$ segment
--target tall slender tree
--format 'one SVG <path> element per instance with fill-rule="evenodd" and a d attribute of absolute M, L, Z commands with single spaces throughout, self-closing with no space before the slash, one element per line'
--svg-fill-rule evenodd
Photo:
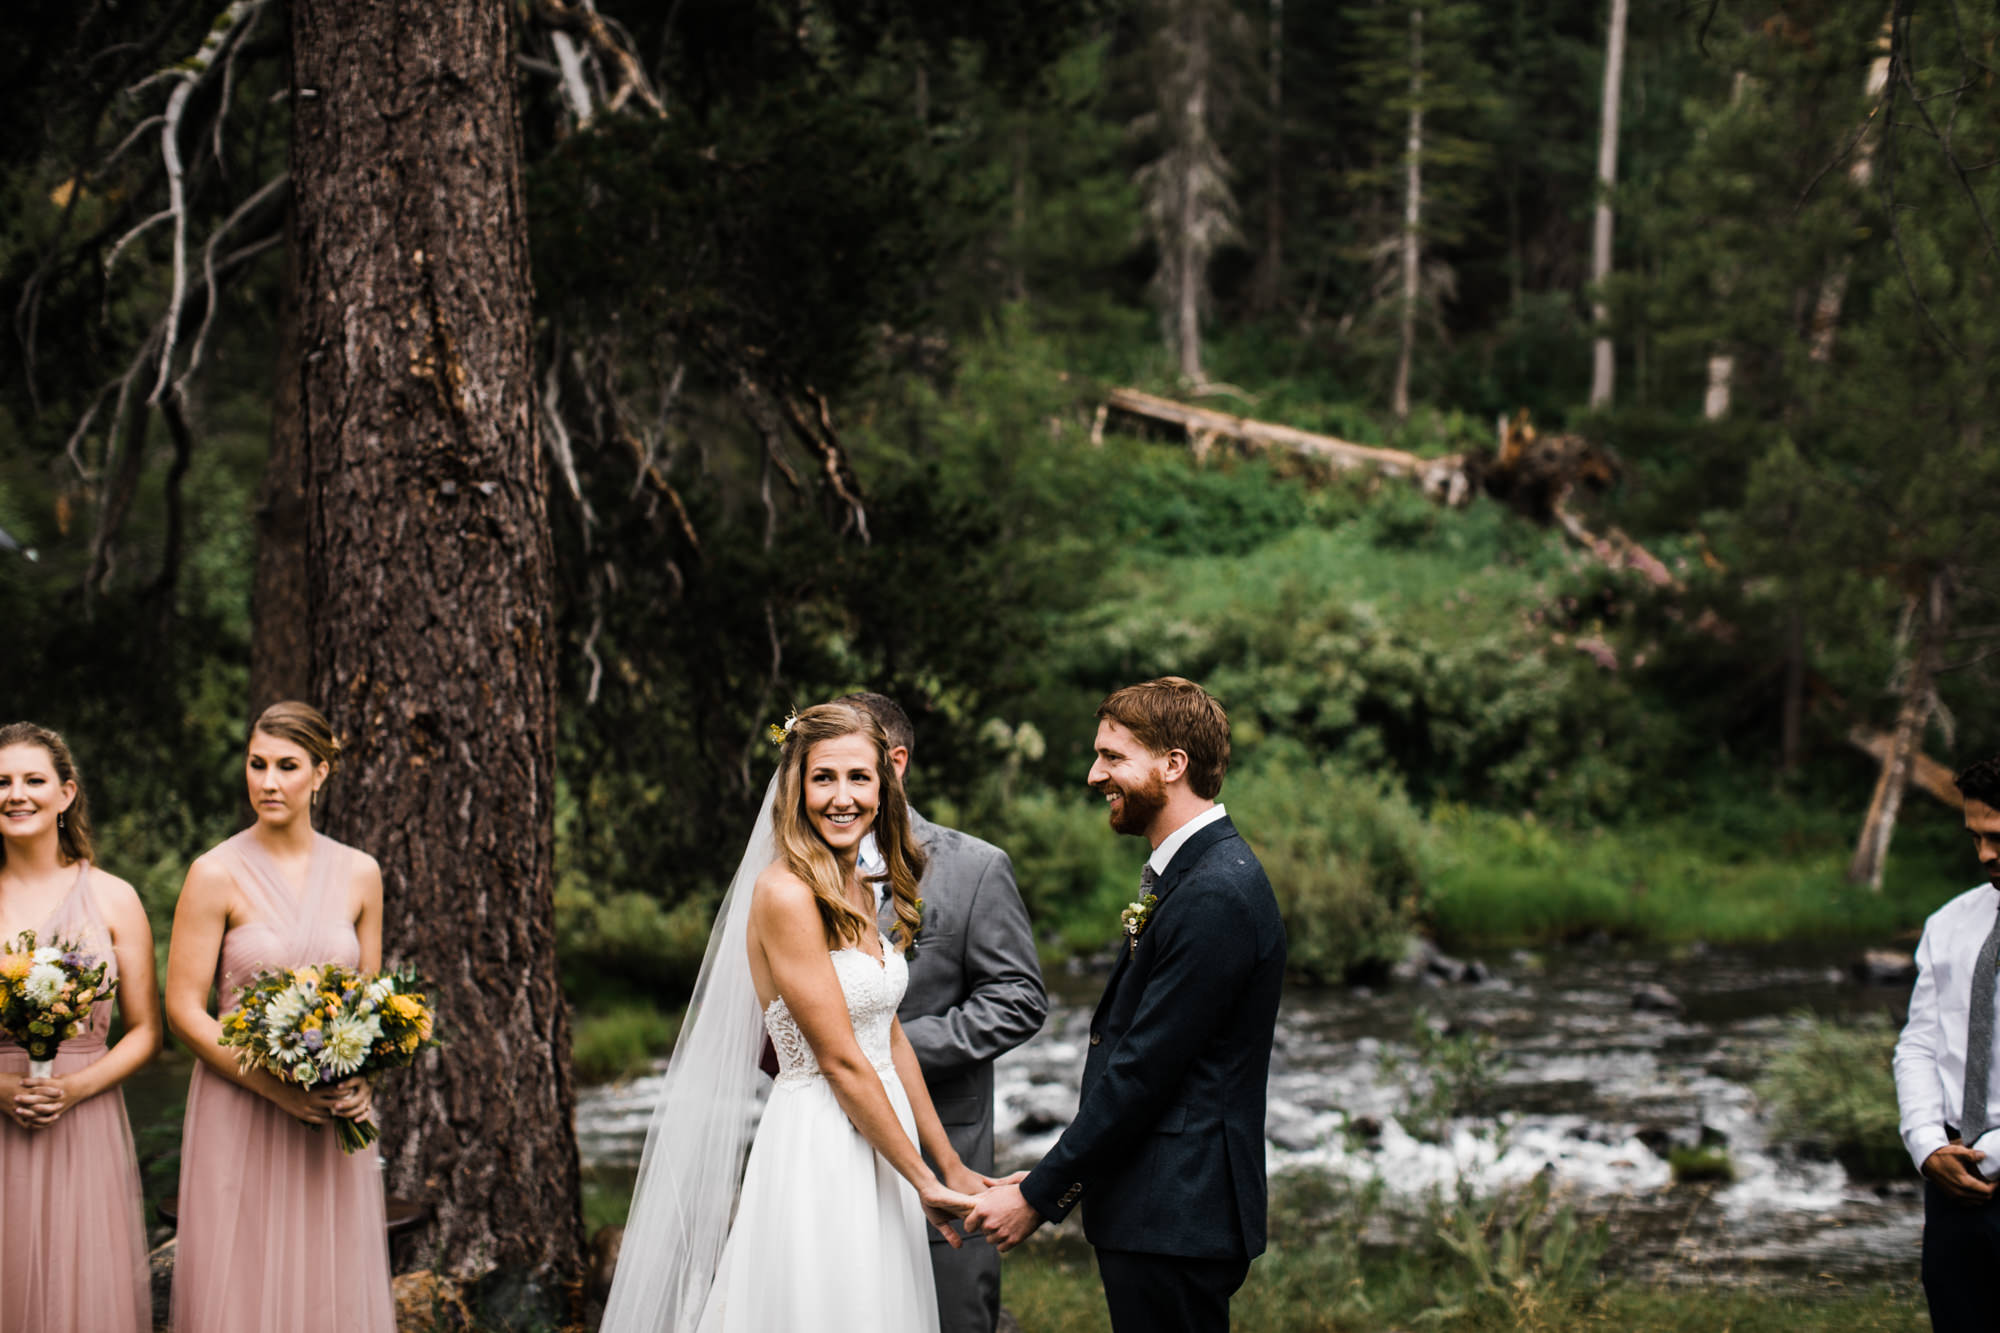
<path fill-rule="evenodd" d="M 1598 329 L 1593 344 L 1593 371 L 1589 402 L 1593 408 L 1608 407 L 1614 398 L 1615 350 L 1608 328 L 1609 308 L 1603 291 L 1611 276 L 1614 215 L 1612 195 L 1617 183 L 1619 127 L 1628 11 L 1627 0 L 1611 0 L 1606 36 L 1597 172 L 1599 193 L 1594 214 L 1591 279 L 1594 291 L 1592 313 Z"/>
<path fill-rule="evenodd" d="M 349 763 L 326 814 L 332 832 L 374 852 L 385 868 L 385 955 L 412 963 L 434 980 L 441 1017 L 458 1039 L 382 1091 L 391 1186 L 437 1208 L 427 1245 L 438 1267 L 464 1277 L 502 1266 L 553 1288 L 575 1273 L 581 1241 L 568 1024 L 556 977 L 551 886 L 554 733 L 550 535 L 530 357 L 529 272 L 515 85 L 513 7 L 461 0 L 414 5 L 372 0 L 337 6 L 294 0 L 292 82 L 310 624 L 314 691 L 347 741 Z"/>
<path fill-rule="evenodd" d="M 1203 384 L 1201 323 L 1209 303 L 1208 268 L 1219 247 L 1237 238 L 1236 203 L 1229 181 L 1231 169 L 1222 152 L 1217 126 L 1235 92 L 1235 62 L 1244 44 L 1241 15 L 1221 0 L 1162 0 L 1148 56 L 1157 102 L 1144 124 L 1157 130 L 1162 152 L 1139 172 L 1148 229 L 1158 248 L 1157 284 L 1167 341 L 1183 380 Z"/>

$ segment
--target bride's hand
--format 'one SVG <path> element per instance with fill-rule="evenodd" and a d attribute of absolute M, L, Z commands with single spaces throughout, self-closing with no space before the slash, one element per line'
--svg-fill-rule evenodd
<path fill-rule="evenodd" d="M 931 1184 L 919 1190 L 919 1199 L 927 1220 L 952 1248 L 960 1248 L 963 1240 L 962 1234 L 954 1223 L 971 1211 L 974 1201 L 969 1195 L 947 1187 L 941 1182 L 933 1180 Z"/>
<path fill-rule="evenodd" d="M 1030 1171 L 1023 1169 L 1004 1177 L 988 1177 L 981 1174 L 978 1178 L 982 1183 L 980 1189 L 972 1192 L 983 1192 L 988 1189 L 1011 1184 L 1017 1184 L 1028 1177 Z"/>

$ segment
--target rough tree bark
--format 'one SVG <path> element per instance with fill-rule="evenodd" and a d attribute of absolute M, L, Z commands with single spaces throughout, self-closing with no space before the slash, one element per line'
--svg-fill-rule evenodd
<path fill-rule="evenodd" d="M 550 537 L 531 370 L 529 281 L 510 6 L 470 0 L 353 0 L 340 6 L 292 0 L 294 138 L 313 692 L 347 742 L 348 760 L 325 811 L 329 831 L 376 854 L 385 870 L 385 956 L 415 964 L 434 981 L 442 1021 L 457 1039 L 408 1076 L 385 1081 L 380 1098 L 392 1189 L 433 1203 L 437 1217 L 416 1245 L 443 1272 L 470 1277 L 500 1266 L 554 1291 L 577 1272 L 581 1236 L 569 1032 L 555 966 L 552 909 L 553 668 Z"/>
<path fill-rule="evenodd" d="M 1406 186 L 1401 251 L 1400 344 L 1391 401 L 1393 414 L 1400 419 L 1407 418 L 1410 408 L 1410 389 L 1421 272 L 1421 251 L 1423 111 L 1422 8 L 1417 6 L 1410 13 L 1410 101 L 1406 149 Z"/>
<path fill-rule="evenodd" d="M 1603 87 L 1597 172 L 1599 193 L 1594 220 L 1591 279 L 1593 287 L 1592 315 L 1599 332 L 1593 342 L 1593 371 L 1589 402 L 1592 408 L 1608 407 L 1613 399 L 1616 351 L 1608 332 L 1609 309 L 1603 292 L 1612 270 L 1613 210 L 1611 196 L 1616 184 L 1620 105 L 1627 21 L 1627 0 L 1611 0 Z"/>
<path fill-rule="evenodd" d="M 278 700 L 307 698 L 311 691 L 306 582 L 305 500 L 302 439 L 296 245 L 289 244 L 277 318 L 277 342 L 269 453 L 258 496 L 250 676 L 251 716 Z"/>

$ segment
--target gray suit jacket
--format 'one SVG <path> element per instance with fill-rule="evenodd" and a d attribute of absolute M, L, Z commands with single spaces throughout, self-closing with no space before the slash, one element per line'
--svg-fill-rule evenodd
<path fill-rule="evenodd" d="M 1030 924 L 1006 854 L 990 844 L 912 813 L 913 833 L 929 858 L 920 890 L 924 903 L 923 920 L 899 1017 L 922 1067 L 927 1088 L 950 1140 L 968 1167 L 985 1173 L 993 1170 L 994 1106 L 993 1059 L 1038 1033 L 1046 1016 L 1047 1002 Z M 894 923 L 886 904 L 880 921 L 885 933 Z"/>

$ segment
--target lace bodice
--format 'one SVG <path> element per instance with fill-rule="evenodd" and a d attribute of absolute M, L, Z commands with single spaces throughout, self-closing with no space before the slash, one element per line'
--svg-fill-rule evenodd
<path fill-rule="evenodd" d="M 852 947 L 831 951 L 831 960 L 841 984 L 855 1035 L 864 1056 L 885 1078 L 893 1074 L 891 1028 L 908 980 L 907 964 L 902 953 L 888 950 L 882 963 L 862 949 Z M 780 1068 L 777 1080 L 780 1085 L 823 1077 L 812 1051 L 782 995 L 765 1008 L 764 1022 L 778 1056 Z"/>

